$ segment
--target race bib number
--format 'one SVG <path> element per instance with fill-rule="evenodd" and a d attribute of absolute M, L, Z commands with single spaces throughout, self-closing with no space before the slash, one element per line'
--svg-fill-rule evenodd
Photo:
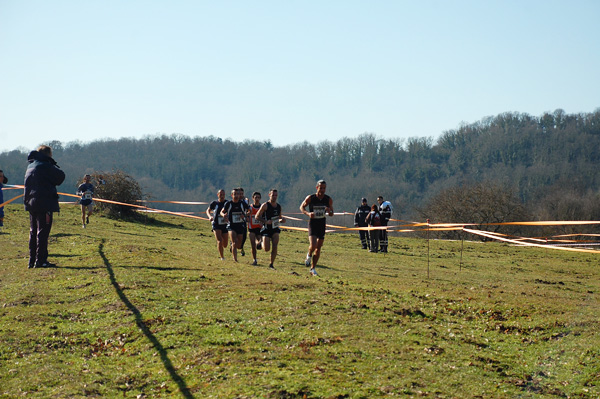
<path fill-rule="evenodd" d="M 257 219 L 255 215 L 253 215 L 252 218 L 252 224 L 256 226 L 256 225 L 260 226 L 261 224 L 261 222 Z"/>
<path fill-rule="evenodd" d="M 89 191 L 88 191 L 84 193 L 83 198 L 83 199 L 88 200 L 92 199 L 92 193 Z"/>
<path fill-rule="evenodd" d="M 313 207 L 314 218 L 317 219 L 325 218 L 325 211 L 326 207 L 324 206 L 317 206 Z"/>
<path fill-rule="evenodd" d="M 231 221 L 233 223 L 243 223 L 244 221 L 242 212 L 232 212 L 232 216 Z"/>
<path fill-rule="evenodd" d="M 225 220 L 223 216 L 219 215 L 218 214 L 216 221 L 217 219 L 217 224 L 221 225 L 225 224 Z"/>
<path fill-rule="evenodd" d="M 272 221 L 272 227 L 273 229 L 278 228 L 279 228 L 280 224 L 280 220 L 279 219 L 275 219 L 273 220 Z"/>

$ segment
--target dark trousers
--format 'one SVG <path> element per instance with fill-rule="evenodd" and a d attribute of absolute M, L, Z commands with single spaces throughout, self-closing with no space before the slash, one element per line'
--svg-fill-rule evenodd
<path fill-rule="evenodd" d="M 47 262 L 48 254 L 48 240 L 52 225 L 52 212 L 30 212 L 30 233 L 29 240 L 30 264 L 43 264 Z"/>
<path fill-rule="evenodd" d="M 370 231 L 370 243 L 371 243 L 370 247 L 370 251 L 373 252 L 377 252 L 379 251 L 380 239 L 380 234 L 382 230 L 374 230 Z"/>
<path fill-rule="evenodd" d="M 369 231 L 367 230 L 359 230 L 360 240 L 363 247 L 364 248 L 368 247 L 370 244 Z"/>
<path fill-rule="evenodd" d="M 387 252 L 388 246 L 388 234 L 387 230 L 380 230 L 380 241 L 381 251 Z M 385 223 L 382 223 L 382 226 L 387 226 L 387 222 L 383 222 Z"/>
<path fill-rule="evenodd" d="M 245 243 L 247 239 L 247 237 L 248 231 L 246 227 L 244 230 L 244 231 L 242 239 L 241 248 L 243 249 Z"/>

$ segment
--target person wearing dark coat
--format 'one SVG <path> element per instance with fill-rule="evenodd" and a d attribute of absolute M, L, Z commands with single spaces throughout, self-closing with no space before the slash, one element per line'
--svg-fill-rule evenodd
<path fill-rule="evenodd" d="M 8 179 L 4 174 L 2 170 L 0 170 L 0 223 L 0 227 L 3 227 L 4 215 L 4 206 L 1 205 L 2 204 L 4 203 L 3 194 L 3 185 L 7 183 Z"/>
<path fill-rule="evenodd" d="M 354 223 L 354 227 L 367 227 L 366 217 L 370 213 L 371 209 L 368 204 L 366 198 L 362 198 L 361 205 L 358 206 L 355 212 Z M 370 244 L 369 231 L 367 230 L 359 230 L 359 235 L 363 250 L 369 248 Z"/>
<path fill-rule="evenodd" d="M 366 216 L 366 221 L 369 227 L 378 227 L 382 225 L 382 221 L 383 217 L 379 210 L 379 207 L 375 204 L 373 204 L 370 213 Z M 384 230 L 378 229 L 374 229 L 370 231 L 370 252 L 378 252 L 378 248 L 380 243 L 381 232 Z"/>
<path fill-rule="evenodd" d="M 57 186 L 63 183 L 65 175 L 52 157 L 52 147 L 41 145 L 36 151 L 32 151 L 28 156 L 29 165 L 26 171 L 24 182 L 24 200 L 25 210 L 30 213 L 30 225 L 29 248 L 30 253 L 29 268 L 54 267 L 55 265 L 48 262 L 48 239 L 50 234 L 54 212 L 59 212 Z"/>

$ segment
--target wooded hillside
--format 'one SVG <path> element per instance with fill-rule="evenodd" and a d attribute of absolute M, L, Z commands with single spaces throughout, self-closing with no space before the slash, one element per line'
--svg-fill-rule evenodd
<path fill-rule="evenodd" d="M 64 192 L 75 192 L 77 180 L 86 172 L 122 170 L 136 178 L 148 195 L 160 200 L 212 201 L 218 188 L 244 187 L 248 196 L 253 191 L 262 191 L 264 200 L 269 187 L 278 187 L 284 211 L 295 212 L 305 196 L 313 192 L 317 179 L 325 179 L 328 183 L 328 193 L 333 197 L 336 211 L 353 211 L 363 195 L 373 204 L 377 195 L 382 195 L 395 205 L 395 217 L 409 220 L 418 217 L 416 210 L 443 190 L 458 186 L 489 182 L 513 190 L 535 217 L 549 219 L 599 217 L 597 208 L 600 179 L 597 169 L 600 162 L 600 108 L 593 113 L 567 114 L 561 109 L 536 117 L 520 113 L 505 113 L 446 131 L 438 138 L 383 139 L 367 133 L 355 138 L 346 138 L 333 142 L 326 141 L 314 144 L 306 142 L 276 148 L 268 141 L 252 141 L 236 142 L 215 137 L 151 136 L 141 139 L 102 140 L 89 143 L 43 143 L 54 147 L 54 157 L 68 176 L 60 189 Z M 13 184 L 21 184 L 26 166 L 27 151 L 16 150 L 0 154 L 0 166 Z M 205 208 L 178 207 L 182 209 L 198 211 Z"/>

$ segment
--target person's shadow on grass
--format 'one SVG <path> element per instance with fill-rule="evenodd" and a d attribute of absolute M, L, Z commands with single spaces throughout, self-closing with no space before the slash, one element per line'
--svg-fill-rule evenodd
<path fill-rule="evenodd" d="M 108 260 L 104 252 L 104 238 L 99 245 L 98 251 L 109 274 L 110 280 L 118 295 L 121 300 L 125 305 L 134 315 L 136 324 L 158 352 L 166 370 L 167 370 L 173 381 L 176 382 L 182 395 L 186 398 L 193 398 L 193 396 L 182 377 L 178 374 L 176 370 L 168 356 L 167 352 L 161 343 L 144 323 L 140 311 L 131 302 L 124 293 L 121 287 L 117 281 L 112 266 Z"/>

